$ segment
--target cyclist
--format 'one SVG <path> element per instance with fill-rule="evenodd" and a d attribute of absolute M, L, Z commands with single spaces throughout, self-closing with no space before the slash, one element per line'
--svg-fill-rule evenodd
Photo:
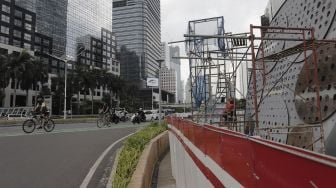
<path fill-rule="evenodd" d="M 43 97 L 41 96 L 40 95 L 37 99 L 37 104 L 34 109 L 34 115 L 40 115 L 41 119 L 41 125 L 36 129 L 41 129 L 45 122 L 45 118 L 49 116 L 49 112 Z"/>
<path fill-rule="evenodd" d="M 110 107 L 108 103 L 104 103 L 102 110 L 102 114 L 105 114 L 103 115 L 110 113 Z"/>

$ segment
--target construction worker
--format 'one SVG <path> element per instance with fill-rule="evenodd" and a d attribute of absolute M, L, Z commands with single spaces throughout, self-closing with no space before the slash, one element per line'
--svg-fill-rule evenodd
<path fill-rule="evenodd" d="M 231 97 L 230 97 L 227 102 L 225 108 L 223 115 L 225 121 L 233 120 L 233 117 L 235 113 L 234 110 L 235 112 L 235 108 L 234 99 Z"/>

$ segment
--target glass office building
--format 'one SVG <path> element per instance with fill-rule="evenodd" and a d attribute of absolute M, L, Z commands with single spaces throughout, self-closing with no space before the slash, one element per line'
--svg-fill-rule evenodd
<path fill-rule="evenodd" d="M 66 49 L 67 55 L 72 57 L 76 60 L 77 52 L 77 39 L 83 37 L 87 35 L 98 38 L 101 38 L 102 28 L 107 29 L 105 30 L 112 31 L 112 0 L 69 0 L 67 18 L 67 45 Z"/>
<path fill-rule="evenodd" d="M 65 57 L 66 36 L 67 26 L 67 10 L 68 0 L 15 0 L 15 3 L 19 6 L 36 13 L 36 32 L 37 32 L 50 37 L 53 39 L 53 43 L 52 52 L 55 55 L 59 57 Z"/>
<path fill-rule="evenodd" d="M 144 80 L 148 77 L 156 77 L 159 66 L 156 60 L 160 59 L 161 32 L 160 9 L 160 0 L 113 0 L 113 31 L 116 35 L 117 44 L 119 49 L 124 45 L 130 51 L 134 51 L 140 59 L 136 62 L 132 61 L 131 65 L 127 65 L 127 62 L 121 62 L 121 76 L 128 80 Z M 135 79 L 134 72 L 139 72 Z"/>

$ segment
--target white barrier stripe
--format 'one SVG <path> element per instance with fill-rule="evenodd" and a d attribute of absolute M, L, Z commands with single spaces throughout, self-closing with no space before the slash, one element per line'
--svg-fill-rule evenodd
<path fill-rule="evenodd" d="M 192 143 L 177 129 L 173 126 L 169 125 L 169 128 L 173 130 L 184 142 L 189 148 L 203 164 L 213 171 L 214 175 L 218 178 L 225 187 L 243 187 L 238 181 L 227 172 L 221 168 L 218 164 L 209 157 L 206 155 Z"/>

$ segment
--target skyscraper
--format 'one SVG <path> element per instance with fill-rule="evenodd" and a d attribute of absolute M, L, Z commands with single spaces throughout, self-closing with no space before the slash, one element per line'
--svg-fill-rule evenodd
<path fill-rule="evenodd" d="M 36 13 L 36 32 L 37 32 L 52 38 L 53 40 L 52 53 L 58 57 L 65 56 L 66 37 L 67 25 L 67 12 L 68 0 L 15 0 L 15 3 L 19 6 Z"/>
<path fill-rule="evenodd" d="M 88 35 L 97 38 L 101 38 L 102 27 L 103 28 L 109 31 L 113 30 L 112 29 L 112 0 L 70 0 L 68 4 L 67 21 L 67 44 L 66 51 L 68 56 L 76 57 L 76 53 L 77 43 L 78 38 Z"/>
<path fill-rule="evenodd" d="M 181 80 L 181 63 L 180 59 L 175 58 L 178 57 L 180 57 L 180 48 L 177 46 L 170 46 L 169 49 L 170 58 L 169 58 L 171 62 L 171 68 L 175 70 L 176 72 L 176 103 L 182 103 L 184 99 L 183 94 L 183 87 L 184 87 Z"/>
<path fill-rule="evenodd" d="M 121 76 L 128 80 L 144 80 L 148 77 L 155 77 L 159 68 L 157 61 L 160 57 L 161 32 L 160 9 L 160 0 L 113 0 L 113 31 L 116 35 L 117 43 L 119 47 L 125 46 L 130 51 L 134 51 L 138 57 L 138 61 L 126 62 L 121 62 L 121 69 L 123 70 L 123 66 L 128 68 L 121 72 Z M 136 76 L 131 75 L 132 72 L 137 72 L 141 73 Z"/>

